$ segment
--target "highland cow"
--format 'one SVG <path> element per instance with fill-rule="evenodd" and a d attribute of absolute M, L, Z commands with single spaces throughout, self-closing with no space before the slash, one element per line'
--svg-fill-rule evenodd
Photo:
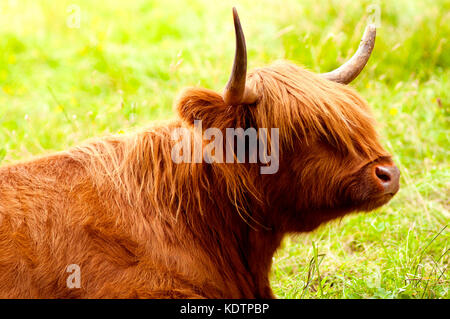
<path fill-rule="evenodd" d="M 280 62 L 248 72 L 244 35 L 235 9 L 236 51 L 232 74 L 223 94 L 200 88 L 191 88 L 184 91 L 176 103 L 178 118 L 132 134 L 100 138 L 63 152 L 0 168 L 0 298 L 274 298 L 268 279 L 273 256 L 285 234 L 313 231 L 321 224 L 353 212 L 372 210 L 387 203 L 399 189 L 399 171 L 379 141 L 367 103 L 352 89 L 346 85 L 360 73 L 369 58 L 375 39 L 375 28 L 368 25 L 358 52 L 344 65 L 331 73 L 315 74 L 288 62 Z M 224 163 L 213 161 L 175 163 L 170 156 L 174 146 L 173 131 L 183 126 L 192 141 L 198 137 L 193 125 L 194 120 L 202 120 L 202 129 L 217 128 L 225 134 L 226 128 L 279 128 L 278 155 L 269 149 L 267 153 L 278 157 L 279 169 L 275 174 L 261 174 L 260 168 L 269 164 L 262 162 Z M 78 271 L 78 279 L 70 283 L 72 271 Z M 224 146 L 227 152 L 237 149 Z M 268 132 L 268 141 L 274 137 Z"/>

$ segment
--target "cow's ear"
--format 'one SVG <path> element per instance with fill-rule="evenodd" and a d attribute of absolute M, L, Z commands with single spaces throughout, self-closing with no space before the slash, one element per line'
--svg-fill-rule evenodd
<path fill-rule="evenodd" d="M 214 127 L 219 128 L 233 127 L 234 123 L 239 122 L 237 108 L 225 105 L 225 103 L 222 96 L 216 92 L 211 90 L 200 88 L 188 88 L 181 93 L 175 105 L 179 116 L 189 125 L 194 125 L 194 120 L 201 120 L 203 128 L 207 128 Z"/>

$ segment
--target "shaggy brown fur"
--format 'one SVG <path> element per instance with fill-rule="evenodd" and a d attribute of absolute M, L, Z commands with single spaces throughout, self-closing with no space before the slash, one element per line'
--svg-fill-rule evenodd
<path fill-rule="evenodd" d="M 350 88 L 324 79 L 287 62 L 280 62 L 271 66 L 255 70 L 247 78 L 261 97 L 255 105 L 227 106 L 220 95 L 210 90 L 193 88 L 184 91 L 176 104 L 180 118 L 134 134 L 98 139 L 68 151 L 0 168 L 0 297 L 40 298 L 273 298 L 268 278 L 273 255 L 286 233 L 311 231 L 323 223 L 354 211 L 369 210 L 386 203 L 391 197 L 382 195 L 378 184 L 374 182 L 372 166 L 376 163 L 392 164 L 389 156 L 380 145 L 367 104 Z M 216 127 L 223 131 L 228 127 L 280 128 L 280 169 L 275 175 L 260 175 L 259 164 L 174 164 L 171 158 L 172 141 L 171 132 L 178 127 L 188 127 L 194 140 L 196 132 L 192 128 L 193 119 L 203 119 L 203 128 Z M 77 263 L 81 269 L 81 288 L 68 289 L 66 266 Z"/>

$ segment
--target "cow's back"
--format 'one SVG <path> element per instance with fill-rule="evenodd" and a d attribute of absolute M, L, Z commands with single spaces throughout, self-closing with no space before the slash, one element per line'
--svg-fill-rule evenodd
<path fill-rule="evenodd" d="M 7 298 L 170 298 L 202 297 L 205 288 L 219 296 L 217 289 L 202 280 L 201 288 L 191 280 L 199 275 L 185 273 L 199 268 L 187 266 L 186 261 L 191 259 L 188 251 L 166 246 L 165 239 L 168 234 L 156 219 L 141 215 L 131 206 L 127 208 L 126 199 L 112 192 L 113 186 L 100 187 L 92 179 L 92 172 L 87 172 L 86 165 L 68 155 L 62 153 L 28 162 L 0 168 L 0 297 Z M 81 287 L 69 287 L 67 280 L 74 270 L 70 265 L 76 265 L 80 271 Z"/>

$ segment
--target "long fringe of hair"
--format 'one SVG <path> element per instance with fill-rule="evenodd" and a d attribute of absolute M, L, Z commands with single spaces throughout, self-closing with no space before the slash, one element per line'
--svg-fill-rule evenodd
<path fill-rule="evenodd" d="M 191 123 L 186 123 L 186 115 L 184 118 L 128 135 L 113 136 L 96 140 L 68 151 L 71 157 L 82 163 L 90 173 L 96 186 L 111 193 L 120 194 L 130 207 L 151 210 L 164 219 L 177 219 L 179 215 L 188 212 L 197 212 L 201 215 L 207 214 L 204 206 L 206 201 L 215 201 L 210 197 L 212 188 L 220 188 L 235 209 L 247 223 L 257 222 L 257 217 L 246 209 L 249 199 L 260 202 L 263 197 L 258 186 L 257 170 L 249 170 L 247 165 L 236 164 L 174 163 L 171 157 L 171 150 L 175 142 L 171 138 L 171 132 L 180 125 L 190 129 L 192 140 L 195 134 Z M 378 137 L 373 127 L 374 122 L 366 102 L 349 87 L 322 79 L 317 75 L 286 62 L 279 62 L 271 66 L 255 70 L 249 74 L 249 82 L 260 93 L 260 98 L 256 106 L 239 106 L 234 110 L 224 104 L 222 97 L 213 91 L 202 89 L 191 89 L 184 91 L 178 102 L 178 108 L 189 112 L 193 116 L 215 117 L 211 122 L 219 125 L 225 118 L 245 116 L 250 116 L 256 127 L 271 128 L 279 128 L 280 142 L 280 154 L 287 151 L 294 151 L 296 143 L 312 143 L 315 138 L 323 138 L 343 153 L 367 157 L 372 159 L 384 153 L 383 149 L 378 143 Z M 244 123 L 242 119 L 233 123 Z M 234 122 L 229 120 L 226 125 Z"/>

